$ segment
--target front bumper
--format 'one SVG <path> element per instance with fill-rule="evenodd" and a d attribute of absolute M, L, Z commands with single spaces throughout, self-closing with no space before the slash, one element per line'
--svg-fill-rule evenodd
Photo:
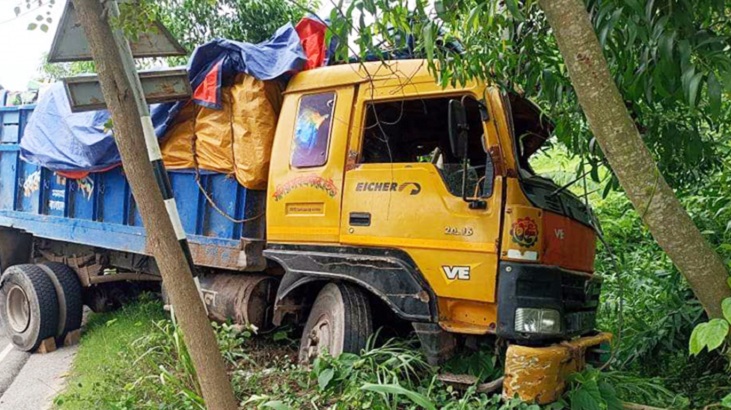
<path fill-rule="evenodd" d="M 566 384 L 566 379 L 570 374 L 583 370 L 587 361 L 587 352 L 601 345 L 611 341 L 612 335 L 608 333 L 599 334 L 580 338 L 545 347 L 534 347 L 515 345 L 510 345 L 507 350 L 505 361 L 505 377 L 503 387 L 503 395 L 507 398 L 518 396 L 524 401 L 532 403 L 547 404 L 558 400 L 565 390 Z"/>
<path fill-rule="evenodd" d="M 554 266 L 521 263 L 501 262 L 498 279 L 498 323 L 496 331 L 497 335 L 508 340 L 521 342 L 525 344 L 535 344 L 569 339 L 578 336 L 587 334 L 595 329 L 596 310 L 598 306 L 601 281 L 597 276 L 570 271 Z M 548 334 L 517 331 L 515 326 L 516 312 L 518 308 L 552 309 L 559 312 L 561 320 L 560 331 Z"/>

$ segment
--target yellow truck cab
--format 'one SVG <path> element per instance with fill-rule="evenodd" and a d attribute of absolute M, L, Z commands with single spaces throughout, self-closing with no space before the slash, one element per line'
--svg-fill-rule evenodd
<path fill-rule="evenodd" d="M 301 359 L 328 347 L 331 354 L 361 349 L 372 330 L 373 303 L 387 306 L 396 317 L 412 323 L 431 362 L 438 362 L 449 356 L 459 335 L 495 335 L 521 345 L 541 346 L 593 332 L 599 292 L 599 279 L 592 275 L 596 241 L 590 210 L 580 199 L 550 181 L 533 174 L 528 159 L 550 135 L 552 126 L 529 101 L 474 80 L 463 87 L 441 87 L 429 73 L 423 59 L 327 67 L 298 74 L 288 83 L 272 151 L 268 188 L 265 256 L 285 270 L 276 298 L 275 321 L 280 322 L 288 315 L 309 315 L 302 340 Z"/>

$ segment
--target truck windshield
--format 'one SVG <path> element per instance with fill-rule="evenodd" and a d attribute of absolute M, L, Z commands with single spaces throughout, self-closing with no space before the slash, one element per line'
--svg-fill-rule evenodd
<path fill-rule="evenodd" d="M 507 97 L 512 115 L 513 121 L 513 133 L 515 140 L 516 151 L 518 158 L 518 162 L 522 176 L 536 175 L 530 164 L 530 160 L 544 145 L 549 138 L 555 126 L 552 123 L 541 111 L 539 107 L 529 100 L 511 92 Z"/>
<path fill-rule="evenodd" d="M 559 186 L 549 178 L 543 177 L 536 174 L 531 166 L 530 161 L 546 142 L 552 133 L 554 126 L 547 117 L 543 116 L 539 108 L 528 100 L 515 94 L 508 94 L 506 98 L 508 103 L 507 107 L 512 115 L 513 123 L 513 133 L 518 161 L 521 188 L 531 203 L 536 207 L 562 215 L 578 221 L 593 228 L 590 210 L 580 199 L 568 190 L 558 192 Z"/>
<path fill-rule="evenodd" d="M 450 193 L 456 196 L 462 196 L 462 180 L 463 170 L 461 160 L 453 155 L 450 148 L 448 122 L 448 108 L 449 100 L 460 96 L 446 98 L 437 98 L 405 100 L 367 104 L 367 114 L 364 129 L 361 163 L 432 163 L 439 171 Z M 469 126 L 469 151 L 466 195 L 471 196 L 482 196 L 481 192 L 491 192 L 490 186 L 491 180 L 480 186 L 479 181 L 483 181 L 489 166 L 488 175 L 492 176 L 492 164 L 483 146 L 483 130 L 478 102 L 467 97 L 465 104 Z"/>

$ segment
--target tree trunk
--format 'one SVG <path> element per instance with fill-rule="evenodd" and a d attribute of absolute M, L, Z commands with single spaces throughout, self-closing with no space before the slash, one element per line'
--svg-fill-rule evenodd
<path fill-rule="evenodd" d="M 147 233 L 147 245 L 154 256 L 173 306 L 183 334 L 184 340 L 195 366 L 203 397 L 209 409 L 236 409 L 237 405 L 223 359 L 220 354 L 217 342 L 194 281 L 191 270 L 167 212 L 161 191 L 156 182 L 148 155 L 141 122 L 135 99 L 136 92 L 124 70 L 123 55 L 117 45 L 100 0 L 73 0 L 78 19 L 84 29 L 97 69 L 104 97 L 114 124 L 114 135 L 122 160 L 125 173 L 129 182 Z"/>
<path fill-rule="evenodd" d="M 687 280 L 710 317 L 721 317 L 721 303 L 731 292 L 726 282 L 728 274 L 722 261 L 703 237 L 659 171 L 628 112 L 619 91 L 612 78 L 584 4 L 581 0 L 538 0 L 553 31 L 581 106 L 595 137 L 628 197 L 656 240 Z"/>

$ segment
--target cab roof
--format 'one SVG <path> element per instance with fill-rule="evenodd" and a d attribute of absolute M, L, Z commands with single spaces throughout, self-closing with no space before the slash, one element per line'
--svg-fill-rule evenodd
<path fill-rule="evenodd" d="M 386 80 L 401 77 L 412 82 L 435 82 L 434 78 L 428 71 L 427 61 L 422 59 L 413 59 L 409 60 L 395 60 L 336 65 L 319 68 L 298 73 L 289 82 L 286 92 L 299 92 L 313 90 L 326 87 L 353 85 L 380 79 Z"/>

